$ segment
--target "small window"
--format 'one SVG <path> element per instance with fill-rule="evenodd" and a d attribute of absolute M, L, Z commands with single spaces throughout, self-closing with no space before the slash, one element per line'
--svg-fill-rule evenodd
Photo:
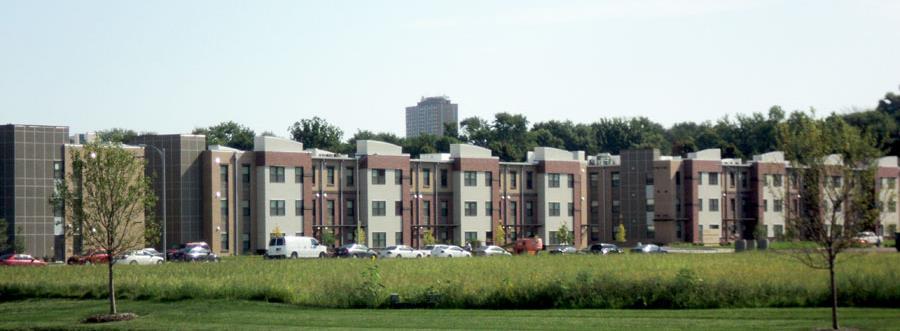
<path fill-rule="evenodd" d="M 574 188 L 574 175 L 570 174 L 568 175 L 567 176 L 568 188 Z"/>
<path fill-rule="evenodd" d="M 527 172 L 526 173 L 526 189 L 533 189 L 533 172 L 529 171 Z"/>
<path fill-rule="evenodd" d="M 560 216 L 560 203 L 558 202 L 550 202 L 548 205 L 549 212 L 549 216 Z"/>
<path fill-rule="evenodd" d="M 373 169 L 371 170 L 372 176 L 372 184 L 375 185 L 384 185 L 386 182 L 386 170 L 384 169 Z"/>
<path fill-rule="evenodd" d="M 242 182 L 246 184 L 251 182 L 250 181 L 250 175 L 251 177 L 250 170 L 250 165 L 246 164 L 241 165 Z"/>
<path fill-rule="evenodd" d="M 441 187 L 447 187 L 448 185 L 448 171 L 445 169 L 441 169 L 440 172 L 440 181 Z"/>
<path fill-rule="evenodd" d="M 783 200 L 777 199 L 775 200 L 773 200 L 773 211 L 776 212 L 782 212 L 783 210 L 783 204 L 784 206 Z"/>
<path fill-rule="evenodd" d="M 373 201 L 372 204 L 372 216 L 385 216 L 386 214 L 386 205 L 385 201 Z"/>
<path fill-rule="evenodd" d="M 285 171 L 284 167 L 270 167 L 270 182 L 273 183 L 284 183 L 285 179 Z"/>
<path fill-rule="evenodd" d="M 402 185 L 403 176 L 402 174 L 402 170 L 398 169 L 395 169 L 394 173 L 395 181 L 394 181 L 396 185 Z"/>
<path fill-rule="evenodd" d="M 511 189 L 516 189 L 517 187 L 517 172 L 515 171 L 511 171 L 510 174 L 510 185 Z"/>
<path fill-rule="evenodd" d="M 698 211 L 702 211 L 704 210 L 703 207 L 703 199 L 698 199 Z"/>
<path fill-rule="evenodd" d="M 709 211 L 716 212 L 714 211 L 719 211 L 719 199 L 710 199 L 709 202 Z"/>
<path fill-rule="evenodd" d="M 295 200 L 295 216 L 303 216 L 303 212 L 304 206 L 303 200 Z"/>
<path fill-rule="evenodd" d="M 326 169 L 326 175 L 327 185 L 332 186 L 335 184 L 335 167 L 329 165 Z"/>
<path fill-rule="evenodd" d="M 614 187 L 619 187 L 620 185 L 620 176 L 618 172 L 612 172 L 611 175 L 611 186 Z"/>
<path fill-rule="evenodd" d="M 465 202 L 465 216 L 477 216 L 477 202 L 470 201 L 466 201 L 468 202 Z"/>
<path fill-rule="evenodd" d="M 548 186 L 551 188 L 556 188 L 560 187 L 560 174 L 556 173 L 550 173 L 552 174 L 548 174 Z"/>
<path fill-rule="evenodd" d="M 430 169 L 422 169 L 423 185 L 425 187 L 430 187 L 431 183 L 431 174 Z"/>
<path fill-rule="evenodd" d="M 346 177 L 345 181 L 345 185 L 349 187 L 353 187 L 355 184 L 355 179 L 354 175 L 355 173 L 354 168 L 349 167 L 345 169 Z"/>
<path fill-rule="evenodd" d="M 395 216 L 402 216 L 403 210 L 402 201 L 395 201 Z"/>
<path fill-rule="evenodd" d="M 492 214 L 492 205 L 490 201 L 486 201 L 484 202 L 485 210 L 485 216 L 491 216 Z"/>
<path fill-rule="evenodd" d="M 719 184 L 719 173 L 717 172 L 712 172 L 708 174 L 709 176 L 709 185 L 713 186 Z"/>
<path fill-rule="evenodd" d="M 781 187 L 782 185 L 783 178 L 782 175 L 778 174 L 774 174 L 776 175 L 773 175 L 773 185 L 776 187 Z"/>
<path fill-rule="evenodd" d="M 570 216 L 570 217 L 574 216 L 574 212 L 575 208 L 574 207 L 574 203 L 570 203 L 572 202 L 568 203 L 568 216 Z"/>
<path fill-rule="evenodd" d="M 270 216 L 285 216 L 285 201 L 283 200 L 270 200 Z"/>
<path fill-rule="evenodd" d="M 294 168 L 295 178 L 295 183 L 303 183 L 304 181 L 304 169 L 301 167 L 296 167 Z"/>
<path fill-rule="evenodd" d="M 313 166 L 312 169 L 312 174 L 313 172 L 311 179 L 312 184 L 315 184 L 318 176 L 318 170 L 317 166 Z"/>
<path fill-rule="evenodd" d="M 464 186 L 476 186 L 477 184 L 477 173 L 474 171 L 465 171 L 464 174 Z"/>
<path fill-rule="evenodd" d="M 492 185 L 492 172 L 488 171 L 486 171 L 485 173 L 484 171 L 485 179 L 485 186 L 487 187 L 491 187 Z"/>
<path fill-rule="evenodd" d="M 347 200 L 345 202 L 346 216 L 352 219 L 353 218 L 355 217 L 355 207 L 354 200 Z"/>

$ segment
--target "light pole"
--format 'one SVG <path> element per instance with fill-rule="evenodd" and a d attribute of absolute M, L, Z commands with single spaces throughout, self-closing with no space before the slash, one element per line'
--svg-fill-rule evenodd
<path fill-rule="evenodd" d="M 153 148 L 159 155 L 161 159 L 161 165 L 162 199 L 162 241 L 163 257 L 165 262 L 167 259 L 167 237 L 166 233 L 167 225 L 167 220 L 166 216 L 167 212 L 166 205 L 166 173 L 165 150 L 164 148 L 161 149 L 151 145 L 141 144 L 137 146 L 140 146 L 145 148 L 148 147 Z"/>

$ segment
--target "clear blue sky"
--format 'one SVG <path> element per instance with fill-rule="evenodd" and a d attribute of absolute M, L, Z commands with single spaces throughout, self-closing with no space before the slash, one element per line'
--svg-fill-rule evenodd
<path fill-rule="evenodd" d="M 525 114 L 532 122 L 561 118 L 586 123 L 604 117 L 645 116 L 667 125 L 680 121 L 714 120 L 726 114 L 763 112 L 776 103 L 788 109 L 817 108 L 821 113 L 871 107 L 888 91 L 897 91 L 900 79 L 900 0 L 819 1 L 337 1 L 6 1 L 0 3 L 0 122 L 69 125 L 74 133 L 116 127 L 163 133 L 188 132 L 194 128 L 233 119 L 259 132 L 270 130 L 282 136 L 293 121 L 318 115 L 342 127 L 347 137 L 360 128 L 404 134 L 404 107 L 414 105 L 421 96 L 445 94 L 459 104 L 460 116 L 490 117 L 499 110 Z"/>

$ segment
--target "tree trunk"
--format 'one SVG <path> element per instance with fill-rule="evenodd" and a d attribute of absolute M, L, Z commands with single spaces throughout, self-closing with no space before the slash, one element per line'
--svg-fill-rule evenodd
<path fill-rule="evenodd" d="M 108 262 L 108 288 L 109 296 L 110 314 L 117 314 L 116 299 L 115 290 L 114 286 L 113 267 L 113 261 L 111 256 Z"/>
<path fill-rule="evenodd" d="M 829 263 L 830 283 L 831 295 L 832 317 L 832 325 L 833 329 L 838 330 L 838 318 L 837 314 L 838 300 L 837 289 L 835 279 L 835 274 L 834 267 L 835 269 L 834 257 L 830 257 Z"/>

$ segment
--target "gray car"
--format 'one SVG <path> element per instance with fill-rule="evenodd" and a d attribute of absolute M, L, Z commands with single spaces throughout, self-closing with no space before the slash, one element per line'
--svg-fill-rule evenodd
<path fill-rule="evenodd" d="M 511 256 L 511 253 L 501 247 L 493 245 L 488 246 L 484 246 L 476 248 L 472 252 L 474 256 Z"/>

